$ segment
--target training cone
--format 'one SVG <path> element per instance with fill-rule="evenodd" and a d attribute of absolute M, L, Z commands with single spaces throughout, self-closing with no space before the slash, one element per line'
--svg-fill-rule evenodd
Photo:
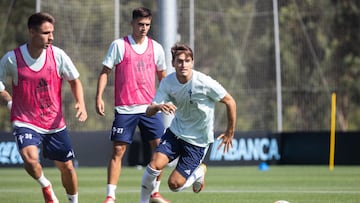
<path fill-rule="evenodd" d="M 260 165 L 258 167 L 259 170 L 261 171 L 265 171 L 269 170 L 269 167 L 267 163 L 265 162 L 264 162 L 260 163 Z"/>

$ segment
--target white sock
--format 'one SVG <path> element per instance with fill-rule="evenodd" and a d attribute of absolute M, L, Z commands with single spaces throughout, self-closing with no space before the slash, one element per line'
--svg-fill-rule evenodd
<path fill-rule="evenodd" d="M 141 193 L 140 199 L 140 203 L 149 203 L 151 193 L 154 189 L 156 184 L 156 180 L 157 176 L 159 176 L 161 172 L 162 171 L 153 169 L 148 165 L 145 170 L 142 178 Z"/>
<path fill-rule="evenodd" d="M 45 177 L 43 173 L 42 173 L 40 177 L 40 178 L 37 179 L 37 181 L 41 186 L 43 188 L 49 186 L 51 184 L 49 180 Z"/>
<path fill-rule="evenodd" d="M 43 171 L 41 175 L 36 181 L 40 184 L 42 188 L 49 187 L 47 186 L 51 185 L 51 182 L 44 176 Z M 53 189 L 51 187 L 51 193 L 52 197 L 54 200 L 58 198 L 56 196 Z"/>
<path fill-rule="evenodd" d="M 107 185 L 107 196 L 111 196 L 113 199 L 117 199 L 115 197 L 115 193 L 117 186 L 116 185 L 108 184 Z"/>
<path fill-rule="evenodd" d="M 77 193 L 73 195 L 71 195 L 67 194 L 67 195 L 69 202 L 70 203 L 78 203 L 78 193 Z"/>
<path fill-rule="evenodd" d="M 156 181 L 155 184 L 155 186 L 151 194 L 156 193 L 154 192 L 159 192 L 159 188 L 161 183 L 161 181 Z"/>

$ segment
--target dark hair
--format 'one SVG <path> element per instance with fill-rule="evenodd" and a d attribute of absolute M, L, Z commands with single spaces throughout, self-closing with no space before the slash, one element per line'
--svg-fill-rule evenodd
<path fill-rule="evenodd" d="M 28 20 L 28 29 L 36 28 L 36 29 L 40 27 L 44 22 L 50 22 L 52 24 L 56 23 L 55 22 L 55 18 L 51 15 L 47 13 L 39 12 L 30 16 Z"/>
<path fill-rule="evenodd" d="M 172 61 L 173 63 L 176 57 L 177 56 L 183 53 L 187 56 L 190 56 L 192 59 L 193 61 L 194 58 L 192 49 L 187 45 L 185 44 L 175 44 L 171 49 L 172 57 Z"/>
<path fill-rule="evenodd" d="M 132 19 L 134 20 L 138 18 L 152 18 L 152 14 L 150 9 L 144 7 L 141 7 L 134 9 L 132 13 Z"/>

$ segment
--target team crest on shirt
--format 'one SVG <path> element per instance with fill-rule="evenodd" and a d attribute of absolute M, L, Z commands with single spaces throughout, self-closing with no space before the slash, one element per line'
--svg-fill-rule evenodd
<path fill-rule="evenodd" d="M 192 91 L 190 88 L 188 91 L 189 97 L 190 102 L 189 100 L 190 104 L 193 104 L 192 97 Z"/>
<path fill-rule="evenodd" d="M 47 72 L 51 73 L 52 71 L 52 66 L 49 65 L 47 66 L 46 67 Z"/>

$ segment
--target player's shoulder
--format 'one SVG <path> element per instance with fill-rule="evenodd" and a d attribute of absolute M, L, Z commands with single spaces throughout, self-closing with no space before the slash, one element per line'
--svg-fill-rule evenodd
<path fill-rule="evenodd" d="M 0 61 L 1 59 L 1 66 L 2 66 L 9 63 L 11 64 L 11 63 L 15 64 L 16 62 L 16 58 L 14 49 L 12 50 L 10 50 L 5 53 L 1 58 Z"/>
<path fill-rule="evenodd" d="M 60 55 L 60 56 L 65 55 L 67 55 L 63 49 L 59 47 L 52 45 L 52 49 L 55 56 Z"/>
<path fill-rule="evenodd" d="M 54 57 L 58 65 L 59 64 L 72 64 L 72 61 L 69 55 L 61 48 L 56 46 L 52 46 L 52 49 Z"/>
<path fill-rule="evenodd" d="M 125 43 L 125 39 L 124 38 L 126 37 L 123 37 L 116 39 L 112 41 L 109 47 L 109 49 L 113 49 L 117 50 L 116 49 L 118 50 L 123 48 Z"/>
<path fill-rule="evenodd" d="M 155 40 L 151 38 L 148 39 L 151 39 L 154 47 L 154 49 L 159 49 L 163 50 L 163 48 L 161 44 Z"/>
<path fill-rule="evenodd" d="M 11 51 L 7 51 L 2 57 L 2 60 L 8 59 L 15 58 L 15 54 L 14 50 L 9 50 Z"/>
<path fill-rule="evenodd" d="M 128 37 L 126 36 L 119 38 L 112 41 L 112 44 L 116 44 L 117 45 L 121 43 L 124 43 L 125 39 L 125 37 Z"/>
<path fill-rule="evenodd" d="M 161 44 L 154 39 L 149 37 L 147 38 L 150 39 L 151 39 L 152 43 L 157 46 L 161 46 Z"/>
<path fill-rule="evenodd" d="M 177 80 L 176 77 L 176 72 L 172 72 L 168 74 L 167 74 L 165 78 L 163 78 L 161 82 L 165 81 L 163 82 L 165 83 L 171 83 Z"/>
<path fill-rule="evenodd" d="M 216 80 L 209 75 L 206 74 L 198 71 L 194 71 L 194 77 L 193 75 L 194 81 L 194 83 L 198 86 L 208 87 L 208 88 L 213 86 L 217 84 L 219 84 Z"/>
<path fill-rule="evenodd" d="M 207 74 L 204 73 L 196 70 L 193 70 L 194 77 L 198 80 L 203 81 L 213 80 L 213 78 Z"/>

